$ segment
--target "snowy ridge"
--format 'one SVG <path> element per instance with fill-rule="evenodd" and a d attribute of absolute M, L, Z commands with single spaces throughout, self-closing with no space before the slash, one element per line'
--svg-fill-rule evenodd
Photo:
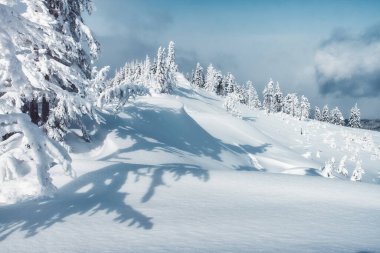
<path fill-rule="evenodd" d="M 315 120 L 310 120 L 311 104 L 306 96 L 296 93 L 282 94 L 279 82 L 269 81 L 262 92 L 258 93 L 252 81 L 240 85 L 232 73 L 223 73 L 209 64 L 206 74 L 199 62 L 192 75 L 185 78 L 178 70 L 174 41 L 169 42 L 168 48 L 159 47 L 155 57 L 146 56 L 145 60 L 128 62 L 108 80 L 109 66 L 98 69 L 92 66 L 99 52 L 99 44 L 83 21 L 83 12 L 92 13 L 91 0 L 0 0 L 0 252 L 73 252 L 131 252 L 135 253 L 186 252 L 351 252 L 380 252 L 380 178 L 380 132 L 361 130 L 360 110 L 356 104 L 351 110 L 347 128 L 342 114 L 338 107 L 329 110 L 328 105 L 315 109 Z"/>

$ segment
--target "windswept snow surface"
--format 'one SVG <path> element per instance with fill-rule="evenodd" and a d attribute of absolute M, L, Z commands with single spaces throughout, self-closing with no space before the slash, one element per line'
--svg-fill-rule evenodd
<path fill-rule="evenodd" d="M 53 181 L 59 188 L 56 198 L 33 200 L 17 204 L 0 206 L 0 252 L 188 252 L 380 252 L 380 187 L 378 182 L 380 133 L 346 128 L 312 121 L 305 122 L 283 115 L 267 115 L 261 111 L 253 111 L 243 108 L 242 119 L 236 118 L 224 111 L 222 99 L 202 91 L 194 91 L 180 74 L 176 95 L 156 95 L 140 98 L 126 108 L 119 115 L 103 114 L 105 124 L 93 127 L 93 143 L 81 143 L 67 136 L 72 149 L 73 166 L 79 177 L 73 180 L 61 175 L 58 168 L 52 170 Z M 352 182 L 337 173 L 335 179 L 327 179 L 320 176 L 320 167 L 334 155 L 338 165 L 344 155 L 348 156 L 346 167 L 351 174 L 356 160 L 360 159 L 366 172 L 363 178 L 364 183 Z"/>

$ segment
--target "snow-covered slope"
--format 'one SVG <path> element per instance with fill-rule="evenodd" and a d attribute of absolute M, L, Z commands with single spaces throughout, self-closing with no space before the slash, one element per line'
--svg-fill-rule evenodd
<path fill-rule="evenodd" d="M 222 98 L 199 91 L 194 91 L 180 74 L 176 95 L 156 95 L 140 98 L 126 108 L 119 115 L 103 114 L 105 124 L 93 128 L 92 144 L 81 143 L 67 138 L 72 148 L 73 166 L 79 177 L 73 180 L 52 171 L 54 183 L 60 187 L 54 199 L 34 200 L 22 203 L 0 207 L 0 230 L 1 252 L 256 252 L 380 252 L 380 210 L 378 174 L 380 133 L 350 129 L 312 121 L 302 121 L 283 115 L 267 115 L 261 111 L 253 111 L 243 108 L 242 119 L 231 116 L 222 107 Z M 344 155 L 348 156 L 347 169 L 352 172 L 355 163 L 349 159 L 361 159 L 366 172 L 363 179 L 365 183 L 351 182 L 339 175 L 334 179 L 327 179 L 320 176 L 320 167 L 333 156 L 339 161 Z M 308 175 L 297 176 L 287 174 Z"/>

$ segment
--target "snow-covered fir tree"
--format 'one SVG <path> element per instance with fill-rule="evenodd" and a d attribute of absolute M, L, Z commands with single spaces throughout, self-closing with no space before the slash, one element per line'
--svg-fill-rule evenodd
<path fill-rule="evenodd" d="M 244 88 L 238 85 L 237 85 L 235 86 L 234 87 L 234 92 L 239 95 L 240 101 L 239 99 L 240 104 L 248 105 L 247 104 L 248 101 L 245 95 L 246 93 Z"/>
<path fill-rule="evenodd" d="M 110 70 L 110 66 L 106 66 L 99 70 L 95 67 L 94 66 L 92 74 L 93 78 L 91 82 L 92 83 L 91 88 L 93 95 L 97 96 L 99 94 L 107 87 L 108 81 L 107 79 L 109 70 Z"/>
<path fill-rule="evenodd" d="M 253 108 L 257 109 L 261 107 L 261 103 L 258 96 L 257 92 L 252 82 L 251 81 L 247 81 L 246 86 L 247 87 L 248 103 L 249 108 L 253 109 Z"/>
<path fill-rule="evenodd" d="M 299 114 L 299 102 L 298 97 L 296 93 L 289 93 L 291 94 L 287 94 L 284 100 L 284 113 L 288 114 L 294 117 L 297 117 Z"/>
<path fill-rule="evenodd" d="M 328 178 L 332 178 L 334 177 L 333 174 L 332 174 L 335 168 L 335 158 L 333 157 L 328 161 L 326 162 L 324 167 L 322 169 L 322 174 L 323 176 Z"/>
<path fill-rule="evenodd" d="M 155 91 L 158 93 L 171 93 L 173 89 L 172 83 L 170 82 L 168 74 L 168 70 L 165 61 L 166 57 L 165 53 L 165 49 L 161 47 L 160 46 L 157 53 L 156 66 L 156 70 L 155 74 L 156 80 L 156 84 Z"/>
<path fill-rule="evenodd" d="M 338 107 L 335 107 L 335 108 L 331 110 L 330 115 L 330 123 L 337 125 L 342 125 L 343 127 L 344 123 L 344 118 L 341 112 Z"/>
<path fill-rule="evenodd" d="M 273 112 L 274 106 L 274 84 L 272 79 L 270 79 L 270 80 L 266 86 L 263 91 L 263 95 L 264 99 L 263 102 L 263 106 L 267 113 L 272 112 Z"/>
<path fill-rule="evenodd" d="M 361 128 L 361 124 L 360 119 L 361 121 L 360 112 L 360 111 L 356 103 L 355 106 L 351 108 L 350 115 L 348 123 L 348 126 L 355 128 Z"/>
<path fill-rule="evenodd" d="M 176 74 L 178 70 L 178 67 L 175 60 L 175 43 L 172 41 L 170 41 L 168 46 L 168 50 L 166 58 L 166 69 L 168 73 L 168 80 L 170 88 L 172 89 L 176 82 Z"/>
<path fill-rule="evenodd" d="M 5 74 L 1 74 L 0 89 L 7 88 L 3 98 L 11 99 L 14 103 L 14 111 L 23 112 L 29 114 L 33 123 L 43 126 L 50 136 L 58 140 L 62 140 L 66 130 L 72 124 L 78 125 L 80 129 L 85 129 L 80 119 L 83 114 L 93 115 L 92 107 L 87 105 L 85 99 L 92 80 L 92 61 L 96 58 L 99 51 L 99 45 L 93 37 L 89 28 L 83 23 L 82 14 L 84 10 L 91 11 L 90 1 L 84 0 L 61 1 L 57 0 L 44 0 L 38 1 L 26 0 L 22 2 L 26 5 L 23 15 L 10 6 L 2 5 L 2 13 L 0 22 L 7 25 L 2 26 L 2 32 L 3 36 L 0 40 L 0 44 L 8 50 L 2 52 L 0 67 Z M 70 98 L 71 113 L 61 114 L 56 111 L 62 109 L 61 105 L 66 103 L 65 98 Z M 56 118 L 63 115 L 65 119 Z M 87 135 L 84 131 L 83 136 Z"/>
<path fill-rule="evenodd" d="M 328 105 L 325 105 L 322 110 L 321 121 L 325 122 L 329 122 L 330 118 Z"/>
<path fill-rule="evenodd" d="M 210 64 L 207 69 L 205 84 L 205 89 L 210 92 L 216 92 L 217 87 L 219 80 L 217 80 L 217 72 L 214 68 L 212 64 Z"/>
<path fill-rule="evenodd" d="M 235 88 L 237 85 L 235 77 L 231 73 L 227 73 L 227 74 L 224 78 L 224 94 L 226 95 L 235 91 Z"/>
<path fill-rule="evenodd" d="M 241 117 L 241 111 L 239 107 L 240 101 L 244 98 L 242 98 L 241 94 L 240 94 L 236 92 L 230 92 L 229 94 L 228 92 L 224 101 L 223 107 L 229 112 L 233 115 L 237 117 Z"/>
<path fill-rule="evenodd" d="M 316 105 L 314 115 L 314 119 L 320 121 L 322 120 L 322 115 L 319 107 L 317 106 Z"/>
<path fill-rule="evenodd" d="M 143 64 L 142 79 L 141 77 L 142 82 L 142 86 L 143 85 L 146 87 L 151 87 L 152 77 L 155 74 L 152 72 L 152 68 L 150 59 L 148 55 L 147 55 Z"/>
<path fill-rule="evenodd" d="M 219 95 L 223 95 L 224 89 L 223 76 L 221 71 L 220 70 L 216 70 L 215 72 L 215 76 L 214 78 L 215 82 L 214 84 L 216 85 L 215 90 L 216 94 Z"/>
<path fill-rule="evenodd" d="M 336 172 L 344 176 L 347 176 L 348 175 L 348 171 L 347 171 L 345 163 L 346 163 L 347 158 L 346 154 L 345 157 L 344 155 L 340 161 L 339 165 L 336 169 Z"/>
<path fill-rule="evenodd" d="M 207 69 L 205 84 L 205 89 L 210 92 L 217 93 L 215 94 L 222 95 L 223 93 L 222 80 L 223 78 L 222 73 L 218 70 L 214 68 L 212 64 L 210 64 Z"/>
<path fill-rule="evenodd" d="M 201 66 L 199 62 L 198 62 L 195 69 L 193 74 L 191 83 L 195 86 L 200 88 L 204 88 L 205 84 L 205 80 L 203 71 L 203 67 Z"/>
<path fill-rule="evenodd" d="M 301 97 L 299 113 L 300 114 L 299 117 L 301 120 L 304 119 L 308 119 L 310 114 L 310 104 L 308 100 L 308 98 L 303 95 Z"/>
<path fill-rule="evenodd" d="M 178 67 L 175 60 L 175 43 L 172 41 L 170 41 L 168 47 L 168 51 L 166 59 L 166 68 L 167 68 L 169 73 L 172 74 L 176 73 L 178 71 Z"/>
<path fill-rule="evenodd" d="M 274 111 L 277 112 L 281 112 L 283 111 L 284 101 L 283 93 L 281 92 L 279 83 L 277 81 L 276 86 L 274 93 L 274 99 L 273 103 Z"/>
<path fill-rule="evenodd" d="M 351 177 L 351 181 L 361 181 L 362 177 L 365 172 L 363 168 L 362 167 L 362 163 L 359 159 L 356 163 L 356 166 L 353 172 Z"/>

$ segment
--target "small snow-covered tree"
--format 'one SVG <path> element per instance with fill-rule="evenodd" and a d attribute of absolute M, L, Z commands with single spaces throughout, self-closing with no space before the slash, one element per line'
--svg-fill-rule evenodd
<path fill-rule="evenodd" d="M 215 86 L 215 91 L 217 95 L 223 95 L 224 90 L 223 77 L 222 72 L 218 70 L 215 70 L 215 79 L 214 77 L 215 83 L 214 82 Z"/>
<path fill-rule="evenodd" d="M 148 88 L 150 88 L 152 84 L 152 75 L 151 68 L 152 68 L 150 59 L 148 55 L 147 55 L 143 64 L 143 67 L 141 81 L 142 85 L 143 85 Z"/>
<path fill-rule="evenodd" d="M 333 157 L 328 161 L 326 162 L 324 167 L 322 169 L 322 176 L 329 178 L 333 178 L 334 177 L 333 174 L 332 174 L 335 168 L 335 158 Z"/>
<path fill-rule="evenodd" d="M 301 97 L 300 106 L 300 110 L 299 108 L 300 114 L 299 116 L 301 121 L 303 119 L 307 119 L 309 118 L 310 110 L 310 104 L 307 98 L 303 94 Z"/>
<path fill-rule="evenodd" d="M 237 85 L 235 77 L 231 73 L 227 73 L 227 74 L 224 79 L 225 80 L 224 87 L 224 94 L 226 95 L 235 91 Z"/>
<path fill-rule="evenodd" d="M 330 123 L 337 125 L 344 125 L 344 119 L 342 114 L 338 107 L 335 107 L 335 108 L 331 110 L 330 115 Z"/>
<path fill-rule="evenodd" d="M 93 93 L 94 96 L 97 96 L 99 94 L 106 88 L 107 84 L 107 79 L 108 73 L 110 69 L 110 66 L 106 66 L 99 70 L 95 67 L 93 69 L 93 74 L 92 72 L 93 79 L 91 80 L 92 86 L 91 84 L 91 89 Z"/>
<path fill-rule="evenodd" d="M 242 104 L 246 105 L 247 104 L 247 100 L 245 94 L 245 92 L 244 88 L 240 87 L 242 86 L 236 85 L 234 89 L 234 92 L 238 94 L 239 98 L 240 98 L 239 103 Z"/>
<path fill-rule="evenodd" d="M 270 80 L 266 86 L 263 91 L 263 98 L 264 96 L 263 106 L 267 113 L 272 112 L 273 112 L 274 100 L 274 84 L 272 79 L 270 79 Z"/>
<path fill-rule="evenodd" d="M 247 81 L 246 85 L 247 87 L 248 101 L 248 105 L 251 109 L 255 108 L 257 109 L 261 107 L 261 103 L 258 96 L 257 92 L 251 81 Z"/>
<path fill-rule="evenodd" d="M 351 177 L 351 181 L 361 181 L 362 177 L 362 176 L 365 172 L 363 168 L 362 169 L 362 164 L 360 163 L 362 163 L 359 159 L 356 163 L 356 166 L 353 172 Z"/>
<path fill-rule="evenodd" d="M 276 87 L 274 93 L 273 103 L 274 111 L 277 112 L 281 112 L 283 111 L 284 101 L 283 93 L 281 92 L 279 83 L 277 81 Z"/>
<path fill-rule="evenodd" d="M 355 106 L 351 108 L 349 120 L 348 124 L 350 127 L 357 128 L 361 128 L 360 115 L 360 111 L 356 103 Z"/>
<path fill-rule="evenodd" d="M 346 154 L 345 157 L 344 155 L 340 161 L 339 165 L 336 170 L 336 172 L 344 176 L 347 176 L 348 175 L 348 171 L 347 171 L 345 163 L 346 163 L 347 158 Z"/>
<path fill-rule="evenodd" d="M 320 121 L 322 120 L 322 115 L 319 107 L 317 105 L 315 108 L 314 119 Z"/>
<path fill-rule="evenodd" d="M 210 92 L 215 92 L 216 90 L 217 83 L 216 76 L 216 71 L 213 66 L 214 65 L 210 64 L 207 69 L 205 84 L 205 89 Z"/>
<path fill-rule="evenodd" d="M 175 61 L 175 43 L 172 41 L 170 41 L 168 47 L 168 51 L 166 59 L 166 68 L 168 69 L 169 73 L 173 74 L 177 72 L 178 68 L 178 67 Z"/>
<path fill-rule="evenodd" d="M 161 47 L 160 46 L 157 53 L 156 66 L 156 70 L 155 74 L 156 80 L 156 85 L 155 92 L 160 93 L 171 93 L 173 90 L 172 84 L 169 79 L 168 72 L 168 70 L 165 63 L 165 49 Z"/>
<path fill-rule="evenodd" d="M 168 47 L 168 52 L 166 58 L 166 67 L 168 74 L 168 82 L 170 82 L 170 86 L 174 86 L 176 83 L 176 74 L 178 70 L 178 67 L 175 61 L 175 43 L 172 41 L 170 41 Z"/>
<path fill-rule="evenodd" d="M 193 74 L 191 83 L 195 86 L 200 88 L 204 88 L 205 84 L 203 69 L 203 68 L 198 61 L 196 68 Z"/>
<path fill-rule="evenodd" d="M 329 120 L 330 118 L 328 105 L 325 105 L 322 110 L 322 112 L 321 121 L 325 122 L 329 122 Z"/>
<path fill-rule="evenodd" d="M 289 95 L 288 93 L 284 100 L 284 112 L 294 117 L 297 117 L 299 114 L 299 101 L 296 93 L 290 93 Z"/>
<path fill-rule="evenodd" d="M 241 117 L 241 112 L 239 108 L 240 100 L 242 99 L 241 95 L 235 92 L 230 92 L 232 93 L 227 93 L 223 106 L 226 110 L 232 114 L 237 117 Z"/>

